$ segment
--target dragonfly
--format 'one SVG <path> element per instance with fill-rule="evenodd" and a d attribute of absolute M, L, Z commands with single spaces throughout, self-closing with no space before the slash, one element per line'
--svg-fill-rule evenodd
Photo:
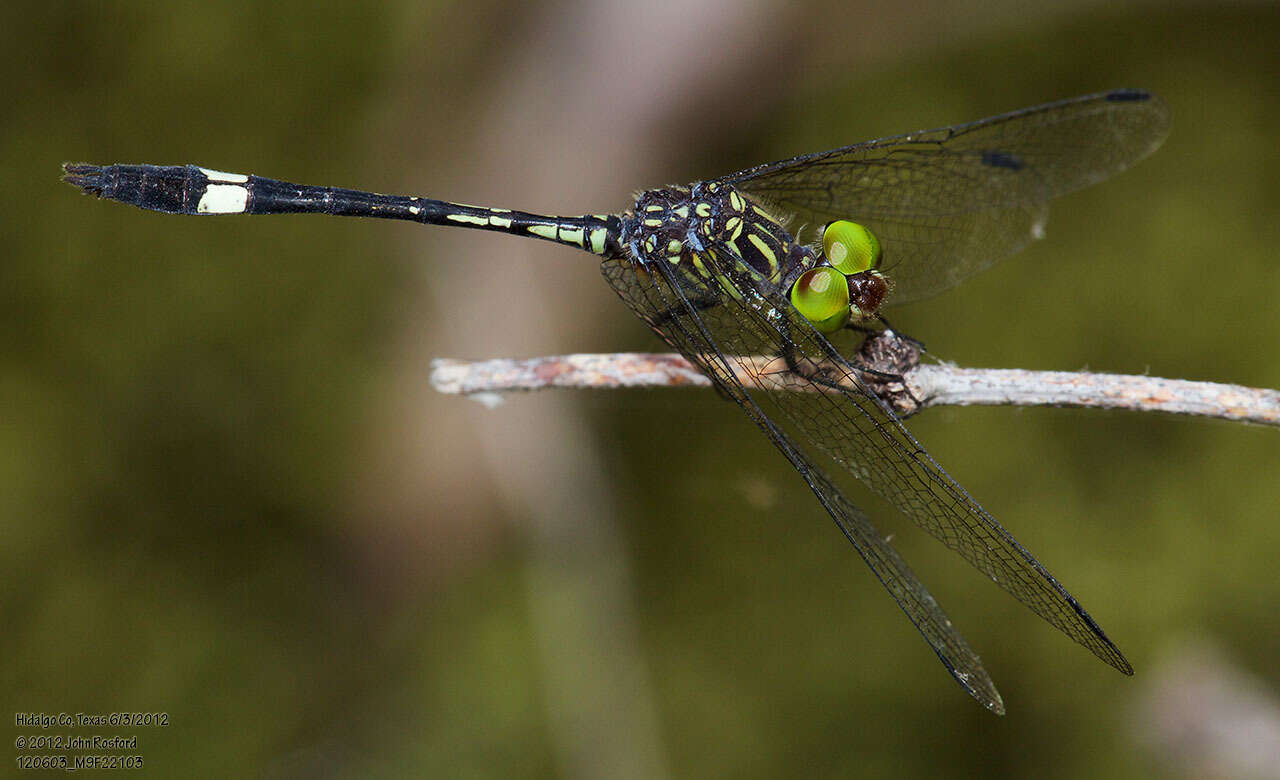
<path fill-rule="evenodd" d="M 1041 237 L 1049 200 L 1105 179 L 1154 152 L 1168 131 L 1168 108 L 1158 96 L 1142 89 L 1119 89 L 1039 105 L 963 124 L 873 140 L 754 167 L 714 179 L 647 190 L 622 213 L 561 217 L 405 196 L 305 185 L 194 166 L 64 164 L 64 180 L 90 194 L 159 212 L 192 215 L 313 213 L 391 219 L 509 233 L 575 247 L 600 257 L 602 276 L 632 311 L 736 403 L 787 459 L 960 686 L 989 710 L 1003 715 L 1005 703 L 980 659 L 908 564 L 830 475 L 833 469 L 853 476 L 1057 629 L 1127 676 L 1134 669 L 1093 618 L 1050 572 L 939 465 L 901 422 L 908 411 L 886 390 L 919 360 L 918 342 L 900 336 L 884 321 L 881 306 L 920 300 L 947 289 Z M 863 347 L 847 355 L 832 342 L 850 331 L 864 334 Z"/>

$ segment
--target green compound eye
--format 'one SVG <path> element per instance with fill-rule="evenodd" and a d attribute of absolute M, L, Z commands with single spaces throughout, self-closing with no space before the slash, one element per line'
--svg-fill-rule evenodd
<path fill-rule="evenodd" d="M 846 275 L 850 275 L 877 268 L 881 258 L 881 247 L 879 241 L 872 232 L 860 224 L 842 220 L 830 223 L 823 232 L 823 244 L 826 258 L 832 265 Z"/>
<path fill-rule="evenodd" d="M 832 333 L 843 327 L 850 315 L 848 282 L 842 273 L 830 267 L 819 267 L 808 270 L 801 275 L 792 288 L 790 295 L 792 303 L 803 316 L 814 324 L 815 328 L 824 333 Z"/>

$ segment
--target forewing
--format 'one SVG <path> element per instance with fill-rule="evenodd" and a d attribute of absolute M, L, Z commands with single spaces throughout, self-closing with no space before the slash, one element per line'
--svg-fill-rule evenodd
<path fill-rule="evenodd" d="M 877 396 L 867 390 L 860 371 L 850 364 L 791 305 L 784 295 L 758 277 L 749 281 L 745 267 L 726 254 L 710 251 L 701 259 L 713 272 L 733 280 L 741 296 L 721 295 L 719 305 L 700 307 L 697 313 L 655 322 L 656 313 L 703 294 L 661 262 L 650 265 L 663 271 L 667 286 L 629 283 L 624 273 L 605 273 L 617 291 L 673 345 L 724 386 L 730 369 L 741 372 L 753 381 L 782 391 L 751 393 L 752 402 L 773 408 L 794 427 L 801 441 L 814 444 L 926 530 L 1046 620 L 1118 670 L 1131 675 L 1132 667 L 1087 612 L 1027 550 L 958 485 L 929 455 Z M 778 358 L 766 370 L 748 356 L 789 355 L 791 365 L 821 379 L 821 387 L 788 368 L 788 363 Z"/>
<path fill-rule="evenodd" d="M 937 294 L 1023 247 L 1042 233 L 1049 199 L 1102 180 L 1130 166 L 1155 150 L 1168 132 L 1167 106 L 1156 96 L 1141 90 L 1116 90 L 1037 106 L 961 125 L 886 138 L 755 167 L 721 179 L 791 215 L 793 233 L 803 224 L 816 231 L 832 220 L 847 219 L 863 223 L 879 236 L 884 252 L 884 269 L 895 285 L 890 303 L 903 303 Z"/>
<path fill-rule="evenodd" d="M 639 270 L 627 259 L 606 261 L 601 267 L 606 279 L 627 305 L 668 343 L 681 352 L 747 413 L 800 473 L 830 515 L 961 686 L 988 709 L 1003 715 L 1005 705 L 982 663 L 913 571 L 870 522 L 869 518 L 847 500 L 829 477 L 814 465 L 801 447 L 772 421 L 757 400 L 764 392 L 746 389 L 734 373 L 749 364 L 724 351 L 712 333 L 704 325 L 699 312 L 708 312 L 707 291 L 689 288 L 688 280 L 678 278 L 662 263 L 651 272 Z"/>

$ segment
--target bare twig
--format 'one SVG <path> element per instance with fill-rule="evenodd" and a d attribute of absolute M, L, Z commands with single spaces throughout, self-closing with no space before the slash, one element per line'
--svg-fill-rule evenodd
<path fill-rule="evenodd" d="M 1013 369 L 968 369 L 945 365 L 923 365 L 906 372 L 905 383 L 922 408 L 944 405 L 975 405 L 1056 406 L 1121 409 L 1201 416 L 1280 427 L 1280 391 L 1221 384 L 1130 375 L 1032 371 Z M 678 354 L 626 353 L 620 354 L 581 354 L 514 360 L 465 361 L 446 359 L 433 360 L 431 382 L 437 391 L 467 395 L 487 403 L 497 403 L 502 393 L 559 387 L 594 388 L 709 387 L 710 381 Z M 751 370 L 739 370 L 739 378 L 749 385 L 775 390 L 784 388 L 768 378 L 787 376 L 786 388 L 792 391 L 805 389 L 774 358 L 744 358 Z"/>

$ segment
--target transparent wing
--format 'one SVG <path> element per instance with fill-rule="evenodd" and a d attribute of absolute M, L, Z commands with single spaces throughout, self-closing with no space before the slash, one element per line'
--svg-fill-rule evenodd
<path fill-rule="evenodd" d="M 1168 131 L 1168 108 L 1156 95 L 1140 90 L 1117 90 L 1037 106 L 961 125 L 886 138 L 755 167 L 720 178 L 792 216 L 793 233 L 802 224 L 817 230 L 832 220 L 847 219 L 864 223 L 878 235 L 884 248 L 884 269 L 895 285 L 890 303 L 903 303 L 937 294 L 1023 247 L 1042 232 L 1049 199 L 1103 180 L 1127 168 L 1157 149 Z"/>
<path fill-rule="evenodd" d="M 987 708 L 1001 715 L 1005 710 L 1001 697 L 979 658 L 907 564 L 876 529 L 866 515 L 850 503 L 826 474 L 817 468 L 799 446 L 768 417 L 756 400 L 760 391 L 748 392 L 737 378 L 734 368 L 745 364 L 725 355 L 700 318 L 698 309 L 707 302 L 703 291 L 689 292 L 669 274 L 638 273 L 627 259 L 606 261 L 601 267 L 606 279 L 624 301 L 666 341 L 692 361 L 718 388 L 736 401 L 800 473 L 830 515 L 961 686 Z"/>
<path fill-rule="evenodd" d="M 656 271 L 636 273 L 625 261 L 606 265 L 605 277 L 643 319 L 733 396 L 765 430 L 778 432 L 777 418 L 789 422 L 802 442 L 813 444 L 1052 625 L 1119 670 L 1132 675 L 1132 667 L 1087 612 L 1051 574 L 937 464 L 877 396 L 867 390 L 859 372 L 791 306 L 785 295 L 729 256 L 711 250 L 701 258 L 712 271 L 729 280 L 740 295 L 708 300 L 711 292 L 659 261 L 648 265 Z M 849 534 L 857 546 L 863 536 L 876 536 L 862 513 L 843 516 L 831 508 L 848 505 L 844 499 L 823 500 L 844 529 L 847 523 L 860 531 Z M 732 375 L 734 370 L 781 392 L 745 391 Z M 808 461 L 788 453 L 789 440 L 774 432 L 769 435 L 804 474 Z M 924 624 L 936 619 L 932 613 L 917 614 L 904 604 L 904 608 L 938 650 Z M 765 369 L 746 356 L 786 356 Z M 820 498 L 836 492 L 827 481 L 810 482 Z M 925 593 L 914 577 L 895 569 L 888 576 L 898 576 Z M 761 409 L 765 407 L 780 413 L 772 419 Z"/>

